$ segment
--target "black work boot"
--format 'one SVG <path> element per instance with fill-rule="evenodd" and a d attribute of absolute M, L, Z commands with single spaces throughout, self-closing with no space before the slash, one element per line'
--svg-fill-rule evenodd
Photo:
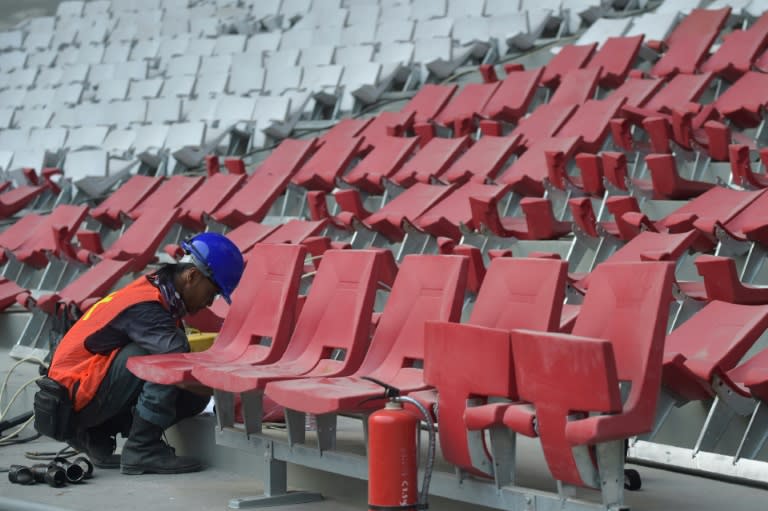
<path fill-rule="evenodd" d="M 192 457 L 176 456 L 173 448 L 168 445 L 162 440 L 163 428 L 143 419 L 137 412 L 133 418 L 133 422 L 129 436 L 122 449 L 120 469 L 123 474 L 136 475 L 146 473 L 171 474 L 193 472 L 201 470 L 201 464 Z"/>
<path fill-rule="evenodd" d="M 115 437 L 97 428 L 92 428 L 85 430 L 78 430 L 74 438 L 68 440 L 67 442 L 71 447 L 87 456 L 95 467 L 105 469 L 115 469 L 120 467 L 121 461 L 120 455 L 114 454 L 116 443 Z"/>

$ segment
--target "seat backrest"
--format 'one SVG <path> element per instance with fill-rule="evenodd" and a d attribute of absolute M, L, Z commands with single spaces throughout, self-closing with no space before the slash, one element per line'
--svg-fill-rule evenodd
<path fill-rule="evenodd" d="M 94 265 L 58 293 L 59 297 L 59 301 L 76 305 L 80 308 L 82 303 L 91 298 L 100 298 L 107 295 L 110 290 L 118 281 L 122 277 L 126 274 L 131 261 L 117 261 L 106 259 Z"/>
<path fill-rule="evenodd" d="M 553 332 L 558 330 L 564 297 L 567 272 L 567 262 L 553 259 L 529 258 L 497 258 L 492 260 L 479 291 L 472 313 L 468 322 L 473 325 L 508 330 L 521 328 Z"/>
<path fill-rule="evenodd" d="M 120 227 L 121 222 L 118 217 L 121 212 L 128 213 L 157 188 L 161 183 L 162 179 L 139 175 L 136 175 L 121 186 L 97 207 L 91 210 L 90 215 L 102 223 L 112 228 Z"/>
<path fill-rule="evenodd" d="M 408 255 L 403 260 L 365 359 L 358 373 L 370 375 L 382 381 L 396 384 L 395 378 L 401 370 L 419 372 L 415 376 L 421 380 L 421 367 L 424 357 L 424 337 L 425 323 L 430 320 L 455 322 L 460 319 L 463 291 L 466 285 L 468 262 L 464 256 L 440 255 Z"/>
<path fill-rule="evenodd" d="M 316 235 L 324 228 L 327 223 L 326 219 L 315 221 L 308 221 L 296 219 L 287 222 L 274 230 L 261 240 L 262 243 L 298 243 L 310 236 Z"/>
<path fill-rule="evenodd" d="M 715 300 L 708 304 L 691 318 L 686 321 L 667 336 L 664 349 L 666 359 L 678 353 L 685 357 L 688 368 L 708 383 L 716 370 L 727 371 L 733 368 L 765 331 L 768 326 L 768 306 L 739 305 Z"/>
<path fill-rule="evenodd" d="M 625 405 L 625 412 L 639 405 L 652 422 L 661 375 L 661 365 L 674 275 L 672 263 L 637 262 L 633 263 L 604 263 L 594 270 L 592 281 L 573 330 L 573 335 L 607 340 L 611 342 L 616 360 L 617 375 L 620 381 L 631 382 L 631 389 Z"/>
<path fill-rule="evenodd" d="M 757 219 L 764 215 L 768 208 L 768 192 L 763 190 L 758 193 L 757 197 L 752 201 L 738 213 L 732 216 L 727 222 L 726 227 L 730 232 L 738 234 L 743 233 L 745 228 L 753 227 L 757 225 Z"/>
<path fill-rule="evenodd" d="M 292 331 L 299 285 L 307 249 L 300 245 L 276 244 L 257 244 L 246 257 L 246 267 L 240 284 L 235 291 L 232 298 L 232 305 L 225 319 L 220 333 L 211 349 L 226 353 L 231 360 L 235 360 L 244 353 L 249 346 L 259 344 L 261 352 L 253 357 L 263 363 L 270 363 L 278 359 L 284 352 Z M 261 342 L 270 339 L 269 343 Z"/>
<path fill-rule="evenodd" d="M 499 199 L 505 195 L 508 187 L 472 182 L 467 182 L 416 219 L 416 224 L 423 228 L 428 229 L 430 225 L 443 221 L 447 221 L 453 225 L 458 234 L 459 223 L 463 223 L 471 228 L 479 227 L 473 225 L 471 208 L 469 201 L 470 197 L 493 198 Z"/>
<path fill-rule="evenodd" d="M 174 175 L 160 185 L 151 195 L 147 197 L 135 208 L 131 212 L 131 217 L 136 218 L 146 211 L 153 208 L 173 208 L 177 206 L 190 194 L 203 183 L 204 179 L 202 176 L 190 176 Z"/>
<path fill-rule="evenodd" d="M 278 228 L 277 226 L 269 226 L 253 221 L 246 221 L 227 233 L 227 237 L 236 245 L 241 252 L 245 254 L 272 232 Z"/>
<path fill-rule="evenodd" d="M 196 223 L 200 222 L 203 214 L 210 214 L 233 195 L 245 179 L 245 175 L 217 173 L 208 178 L 178 206 L 182 209 L 182 219 L 196 227 Z"/>
<path fill-rule="evenodd" d="M 106 250 L 104 257 L 124 260 L 128 258 L 134 259 L 131 267 L 131 271 L 141 271 L 154 257 L 156 251 L 168 232 L 179 216 L 179 209 L 170 207 L 163 208 L 147 208 L 144 214 L 131 224 L 117 240 Z"/>
<path fill-rule="evenodd" d="M 456 84 L 448 85 L 427 84 L 420 88 L 418 92 L 400 111 L 406 113 L 415 112 L 415 122 L 428 122 L 436 118 L 455 92 L 458 87 Z"/>
<path fill-rule="evenodd" d="M 35 229 L 34 233 L 19 247 L 13 252 L 20 261 L 40 269 L 49 263 L 45 252 L 51 252 L 55 257 L 60 257 L 65 254 L 70 256 L 74 256 L 74 250 L 70 244 L 72 238 L 87 215 L 88 210 L 87 206 L 80 206 L 64 204 L 57 206 L 50 214 L 42 216 L 42 221 Z"/>
<path fill-rule="evenodd" d="M 313 281 L 282 362 L 295 362 L 298 369 L 309 371 L 321 363 L 332 374 L 348 374 L 358 368 L 365 353 L 376 290 L 380 255 L 377 251 L 365 250 L 332 250 L 325 251 L 321 264 Z"/>
<path fill-rule="evenodd" d="M 613 254 L 601 264 L 612 263 L 629 263 L 642 261 L 643 254 L 650 255 L 655 259 L 667 261 L 676 261 L 697 239 L 698 233 L 695 229 L 687 232 L 677 234 L 659 233 L 648 231 L 641 232 Z M 589 288 L 594 277 L 594 271 L 582 279 L 579 283 L 579 287 L 585 289 Z"/>
<path fill-rule="evenodd" d="M 692 214 L 697 216 L 697 221 L 712 224 L 716 221 L 727 222 L 748 206 L 763 194 L 763 190 L 755 191 L 744 191 L 731 189 L 720 186 L 715 186 L 697 197 L 692 199 L 681 207 L 672 212 L 669 216 L 674 218 L 684 215 Z"/>
<path fill-rule="evenodd" d="M 248 180 L 235 194 L 215 211 L 212 216 L 218 221 L 233 226 L 239 226 L 243 221 L 252 220 L 261 221 L 268 211 L 277 196 L 283 191 L 292 175 L 297 171 L 316 147 L 316 140 L 303 140 L 285 139 L 259 166 L 255 168 Z"/>

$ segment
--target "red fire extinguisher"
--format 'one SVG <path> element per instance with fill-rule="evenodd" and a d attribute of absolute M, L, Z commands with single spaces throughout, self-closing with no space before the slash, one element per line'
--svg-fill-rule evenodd
<path fill-rule="evenodd" d="M 426 508 L 429 482 L 434 458 L 434 427 L 428 413 L 420 403 L 408 397 L 401 397 L 397 389 L 381 382 L 375 381 L 385 387 L 385 397 L 390 398 L 384 408 L 373 413 L 368 420 L 368 490 L 369 510 L 376 511 L 397 510 L 408 511 Z M 423 415 L 430 434 L 425 474 L 420 493 L 417 485 L 418 467 L 418 437 L 420 430 L 420 418 L 414 413 L 403 408 L 404 401 L 413 404 Z"/>

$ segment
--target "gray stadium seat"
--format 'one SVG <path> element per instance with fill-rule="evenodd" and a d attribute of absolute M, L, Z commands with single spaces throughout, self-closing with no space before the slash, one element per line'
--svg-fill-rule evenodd
<path fill-rule="evenodd" d="M 268 16 L 278 15 L 281 3 L 281 0 L 247 0 L 243 3 L 249 7 L 252 16 L 259 20 Z"/>
<path fill-rule="evenodd" d="M 453 19 L 444 17 L 434 19 L 418 20 L 415 25 L 414 34 L 414 39 L 424 39 L 442 37 L 451 37 L 453 26 Z"/>
<path fill-rule="evenodd" d="M 455 19 L 471 17 L 479 17 L 483 16 L 485 8 L 485 0 L 476 0 L 469 2 L 462 0 L 447 0 L 448 2 L 446 16 Z"/>
<path fill-rule="evenodd" d="M 394 20 L 408 20 L 411 14 L 410 4 L 404 3 L 381 3 L 382 9 L 380 18 L 380 22 L 384 22 Z"/>
<path fill-rule="evenodd" d="M 633 18 L 632 24 L 624 35 L 629 36 L 643 35 L 645 41 L 654 40 L 662 41 L 667 37 L 676 23 L 676 18 L 668 13 L 660 12 L 649 12 Z"/>
<path fill-rule="evenodd" d="M 286 66 L 273 60 L 266 66 L 265 73 L 266 74 L 263 89 L 266 94 L 275 95 L 279 95 L 288 90 L 300 88 L 302 78 L 302 68 Z"/>
<path fill-rule="evenodd" d="M 97 148 L 102 144 L 110 128 L 103 126 L 89 126 L 69 129 L 65 147 L 74 150 L 85 148 Z"/>
<path fill-rule="evenodd" d="M 30 129 L 21 128 L 23 129 L 9 129 L 0 131 L 0 149 L 8 151 L 9 150 L 13 151 L 23 149 L 26 147 Z"/>
<path fill-rule="evenodd" d="M 129 84 L 129 80 L 121 78 L 122 79 L 110 79 L 95 83 L 96 89 L 94 96 L 95 100 L 102 102 L 119 101 L 123 101 L 127 96 Z"/>
<path fill-rule="evenodd" d="M 46 68 L 53 65 L 58 55 L 55 50 L 43 49 L 37 49 L 37 48 L 29 52 L 28 54 L 26 66 L 31 68 L 35 67 Z"/>
<path fill-rule="evenodd" d="M 196 80 L 196 76 L 173 76 L 166 79 L 161 92 L 161 97 L 188 97 L 192 94 Z"/>
<path fill-rule="evenodd" d="M 218 99 L 206 98 L 200 98 L 192 100 L 184 100 L 182 104 L 182 117 L 187 121 L 200 121 L 209 122 L 214 118 Z"/>
<path fill-rule="evenodd" d="M 335 47 L 331 45 L 313 45 L 312 47 L 303 49 L 300 56 L 299 63 L 303 66 L 309 66 L 330 65 L 333 61 Z"/>
<path fill-rule="evenodd" d="M 82 83 L 74 83 L 67 85 L 63 85 L 55 89 L 55 93 L 53 99 L 53 103 L 58 105 L 62 104 L 71 105 L 78 104 L 82 98 L 84 87 Z"/>
<path fill-rule="evenodd" d="M 73 44 L 77 35 L 78 27 L 77 25 L 70 23 L 60 21 L 56 23 L 55 29 L 50 33 L 52 34 L 51 47 L 57 48 L 63 45 L 69 45 Z"/>
<path fill-rule="evenodd" d="M 104 106 L 109 109 L 111 122 L 119 127 L 137 123 L 142 123 L 145 121 L 146 109 L 146 104 L 144 100 L 130 100 L 128 101 L 120 101 L 111 103 Z"/>
<path fill-rule="evenodd" d="M 355 65 L 371 62 L 375 48 L 370 45 L 357 45 L 359 46 L 337 47 L 334 56 L 334 62 L 335 64 L 344 66 Z"/>
<path fill-rule="evenodd" d="M 176 37 L 162 37 L 160 40 L 160 45 L 158 49 L 157 56 L 160 60 L 162 64 L 166 63 L 173 57 L 186 55 L 187 48 L 191 39 L 190 34 L 182 34 Z"/>
<path fill-rule="evenodd" d="M 36 83 L 36 79 L 38 75 L 38 68 L 33 68 L 31 69 L 20 69 L 7 73 L 3 73 L 2 82 L 5 86 L 16 88 L 23 88 L 25 89 L 30 87 Z"/>
<path fill-rule="evenodd" d="M 170 128 L 168 125 L 160 124 L 148 124 L 140 126 L 135 129 L 136 133 L 136 137 L 133 144 L 134 150 L 137 154 L 147 151 L 156 152 L 160 150 L 165 146 L 165 142 Z"/>
<path fill-rule="evenodd" d="M 300 57 L 300 49 L 283 49 L 272 52 L 266 52 L 263 56 L 262 67 L 266 68 L 273 65 L 276 66 L 292 67 L 297 65 Z"/>
<path fill-rule="evenodd" d="M 372 20 L 374 24 L 377 23 L 381 13 L 381 7 L 375 2 L 366 4 L 356 3 L 348 6 L 349 13 L 347 19 L 347 25 L 353 27 L 359 24 L 364 24 L 369 21 Z"/>
<path fill-rule="evenodd" d="M 84 23 L 78 31 L 76 38 L 76 42 L 81 45 L 81 48 L 95 44 L 104 44 L 112 27 L 111 23 L 107 20 L 100 20 L 90 23 Z"/>
<path fill-rule="evenodd" d="M 0 150 L 0 171 L 9 171 L 12 164 L 13 156 L 13 151 Z"/>
<path fill-rule="evenodd" d="M 101 62 L 105 64 L 119 64 L 128 61 L 132 45 L 130 43 L 115 41 L 107 44 Z"/>
<path fill-rule="evenodd" d="M 48 109 L 36 109 L 32 110 L 17 110 L 13 120 L 15 126 L 21 128 L 43 128 L 48 127 L 53 116 L 53 111 Z"/>
<path fill-rule="evenodd" d="M 211 56 L 215 45 L 215 39 L 201 38 L 193 38 L 189 40 L 185 53 L 186 55 Z"/>
<path fill-rule="evenodd" d="M 265 77 L 265 71 L 263 68 L 254 66 L 245 66 L 233 65 L 227 89 L 231 94 L 246 95 L 259 92 L 263 89 L 263 85 Z M 246 53 L 240 56 L 248 56 Z"/>
<path fill-rule="evenodd" d="M 134 141 L 136 137 L 136 132 L 132 129 L 116 129 L 118 130 L 113 130 L 108 133 L 101 147 L 109 153 L 122 156 L 132 150 Z"/>
<path fill-rule="evenodd" d="M 198 74 L 194 89 L 194 94 L 199 98 L 203 98 L 223 94 L 226 88 L 228 79 L 228 75 L 217 73 L 202 74 Z"/>
<path fill-rule="evenodd" d="M 187 75 L 196 75 L 200 67 L 201 57 L 196 55 L 178 55 L 172 57 L 166 62 L 165 73 L 168 77 Z"/>
<path fill-rule="evenodd" d="M 161 37 L 174 37 L 189 34 L 190 30 L 189 17 L 185 12 L 171 11 L 166 11 L 166 13 L 161 24 L 160 31 Z"/>
<path fill-rule="evenodd" d="M 20 89 L 14 89 L 3 92 L 1 101 L 4 105 L 15 104 L 20 106 L 23 105 L 25 109 L 39 108 L 47 106 L 54 102 L 54 98 L 57 89 L 49 88 L 35 88 L 27 91 L 26 92 Z M 13 93 L 15 92 L 21 93 L 18 100 L 9 102 L 5 93 Z"/>
<path fill-rule="evenodd" d="M 214 37 L 218 35 L 219 31 L 219 22 L 217 18 L 208 16 L 204 16 L 200 17 L 190 17 L 189 24 L 190 22 L 190 34 L 194 37 Z"/>
<path fill-rule="evenodd" d="M 5 71 L 10 71 L 24 68 L 28 57 L 26 52 L 14 50 L 0 54 L 0 70 Z"/>
<path fill-rule="evenodd" d="M 206 123 L 199 121 L 194 122 L 187 122 L 174 124 L 170 125 L 168 135 L 164 146 L 172 153 L 188 145 L 199 146 L 204 141 L 206 129 Z"/>
<path fill-rule="evenodd" d="M 133 81 L 130 82 L 128 93 L 128 99 L 132 100 L 149 99 L 156 98 L 160 93 L 161 88 L 163 85 L 163 79 L 159 78 L 145 80 Z"/>
<path fill-rule="evenodd" d="M 282 34 L 279 32 L 269 32 L 265 33 L 257 33 L 250 36 L 247 41 L 245 52 L 248 53 L 255 53 L 261 55 L 263 52 L 268 51 L 273 52 L 278 50 Z"/>
<path fill-rule="evenodd" d="M 343 112 L 348 112 L 353 111 L 356 103 L 356 99 L 351 93 L 364 85 L 369 85 L 376 86 L 381 78 L 382 65 L 378 63 L 358 63 L 353 65 L 345 66 L 343 83 L 344 87 L 340 107 Z"/>
<path fill-rule="evenodd" d="M 4 130 L 10 127 L 15 113 L 15 109 L 9 108 L 2 108 L 0 111 L 0 129 Z"/>
<path fill-rule="evenodd" d="M 13 152 L 13 159 L 9 169 L 19 169 L 29 167 L 39 170 L 46 166 L 46 151 L 42 149 L 23 148 L 25 149 L 18 149 Z"/>
<path fill-rule="evenodd" d="M 78 18 L 82 16 L 84 8 L 85 2 L 83 1 L 67 0 L 59 4 L 56 9 L 56 16 L 60 18 Z"/>
<path fill-rule="evenodd" d="M 594 23 L 580 36 L 575 44 L 582 45 L 586 45 L 594 43 L 600 43 L 610 37 L 618 37 L 624 35 L 632 22 L 632 18 L 620 19 L 614 19 L 600 18 Z"/>
<path fill-rule="evenodd" d="M 47 150 L 54 151 L 64 147 L 68 136 L 68 130 L 65 128 L 58 127 L 56 128 L 35 128 L 29 131 L 28 144 L 30 148 L 39 148 Z"/>
<path fill-rule="evenodd" d="M 376 32 L 376 40 L 381 43 L 390 42 L 407 42 L 412 41 L 414 32 L 415 24 L 414 20 L 400 19 L 388 19 L 382 17 Z"/>
<path fill-rule="evenodd" d="M 22 48 L 23 38 L 24 35 L 22 31 L 18 30 L 11 31 L 6 31 L 0 32 L 0 50 L 6 51 L 9 50 L 13 50 Z"/>
<path fill-rule="evenodd" d="M 111 7 L 112 3 L 108 0 L 93 0 L 85 3 L 83 12 L 86 17 L 102 14 L 109 14 Z"/>
<path fill-rule="evenodd" d="M 143 39 L 139 38 L 132 50 L 130 56 L 130 61 L 143 61 L 149 59 L 153 59 L 158 56 L 160 41 L 153 39 Z M 139 37 L 137 33 L 137 38 Z"/>
<path fill-rule="evenodd" d="M 447 0 L 433 0 L 429 2 L 415 2 L 411 4 L 410 14 L 409 18 L 416 20 L 425 20 L 433 18 L 440 18 L 446 16 L 447 6 Z"/>
<path fill-rule="evenodd" d="M 371 44 L 376 41 L 376 30 L 378 22 L 378 18 L 373 18 L 372 18 L 356 23 L 353 25 L 343 28 L 341 32 L 341 46 L 354 46 L 367 43 Z"/>
<path fill-rule="evenodd" d="M 200 68 L 198 72 L 200 74 L 210 74 L 217 73 L 226 75 L 229 74 L 231 67 L 232 59 L 232 55 L 218 55 L 216 56 L 202 56 L 201 61 Z"/>
<path fill-rule="evenodd" d="M 490 22 L 490 18 L 484 17 L 467 17 L 455 20 L 452 35 L 452 39 L 460 45 L 466 45 L 476 41 L 485 42 L 489 42 Z"/>
<path fill-rule="evenodd" d="M 35 80 L 35 85 L 38 87 L 54 87 L 60 85 L 63 73 L 63 69 L 56 67 L 51 68 L 45 68 L 41 69 Z"/>
<path fill-rule="evenodd" d="M 106 151 L 100 150 L 92 150 L 76 151 L 67 153 L 63 166 L 64 175 L 74 181 L 87 176 L 103 176 L 107 175 L 107 165 L 108 155 Z"/>
<path fill-rule="evenodd" d="M 227 35 L 222 35 L 216 38 L 216 43 L 213 51 L 213 55 L 231 55 L 240 53 L 244 53 L 246 41 L 246 36 L 241 34 L 225 34 Z"/>
<path fill-rule="evenodd" d="M 280 50 L 301 49 L 310 47 L 313 42 L 313 36 L 314 30 L 311 28 L 295 28 L 283 32 L 281 39 L 279 48 Z"/>
<path fill-rule="evenodd" d="M 142 60 L 136 60 L 123 63 L 122 65 L 116 67 L 115 70 L 114 78 L 120 78 L 132 80 L 143 80 L 147 78 L 147 62 Z"/>
<path fill-rule="evenodd" d="M 155 124 L 180 122 L 181 114 L 181 99 L 173 97 L 164 97 L 166 98 L 150 99 L 147 100 L 147 105 L 146 122 Z"/>
<path fill-rule="evenodd" d="M 115 74 L 115 71 L 118 65 L 126 60 L 122 60 L 121 62 L 115 63 L 111 63 L 91 64 L 88 77 L 88 82 L 91 84 L 99 83 L 103 81 L 113 79 Z"/>

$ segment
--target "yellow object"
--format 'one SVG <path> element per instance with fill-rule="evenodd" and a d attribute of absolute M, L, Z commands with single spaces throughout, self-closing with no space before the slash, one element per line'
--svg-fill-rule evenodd
<path fill-rule="evenodd" d="M 201 332 L 195 329 L 187 329 L 187 336 L 190 346 L 191 352 L 200 352 L 209 349 L 215 340 L 218 334 L 217 332 Z"/>

